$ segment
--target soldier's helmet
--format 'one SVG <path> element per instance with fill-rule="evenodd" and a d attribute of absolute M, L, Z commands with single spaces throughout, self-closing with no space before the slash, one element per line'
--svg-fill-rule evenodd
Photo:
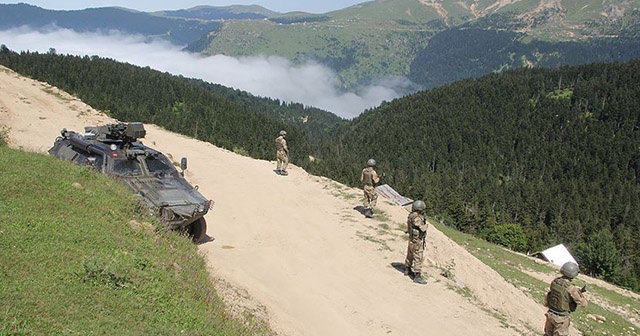
<path fill-rule="evenodd" d="M 374 166 L 376 165 L 376 161 L 374 159 L 370 159 L 367 161 L 367 165 L 370 166 Z"/>
<path fill-rule="evenodd" d="M 421 200 L 416 200 L 418 201 L 414 201 L 412 205 L 412 211 L 424 211 L 426 208 L 426 204 Z"/>
<path fill-rule="evenodd" d="M 561 274 L 562 274 L 568 278 L 572 279 L 576 277 L 579 273 L 579 266 L 575 263 L 570 261 L 565 263 L 564 263 L 560 270 Z"/>
<path fill-rule="evenodd" d="M 283 136 L 287 135 L 287 132 L 283 130 L 282 129 L 279 133 L 279 135 Z"/>

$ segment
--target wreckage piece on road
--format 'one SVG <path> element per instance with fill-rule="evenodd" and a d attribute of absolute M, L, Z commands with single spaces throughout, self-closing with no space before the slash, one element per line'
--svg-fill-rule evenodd
<path fill-rule="evenodd" d="M 187 164 L 187 158 L 182 158 L 179 172 L 167 156 L 160 152 L 144 145 L 140 141 L 146 134 L 143 124 L 138 122 L 124 123 L 123 122 L 101 126 L 87 126 L 83 134 L 63 129 L 48 152 L 51 155 L 84 166 L 90 166 L 107 175 L 115 178 L 123 183 L 142 200 L 168 229 L 184 231 L 197 244 L 206 238 L 206 222 L 204 217 L 214 203 L 205 197 L 183 177 Z"/>

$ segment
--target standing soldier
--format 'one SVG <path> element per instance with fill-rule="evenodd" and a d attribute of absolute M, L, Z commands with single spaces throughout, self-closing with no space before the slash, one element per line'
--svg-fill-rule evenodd
<path fill-rule="evenodd" d="M 575 311 L 578 305 L 586 307 L 587 301 L 583 294 L 587 289 L 586 283 L 581 289 L 572 284 L 572 280 L 579 274 L 579 268 L 577 264 L 573 262 L 566 262 L 560 269 L 562 276 L 555 279 L 551 282 L 549 291 L 546 296 L 545 302 L 545 306 L 549 308 L 546 314 L 546 320 L 544 328 L 545 336 L 564 336 L 569 335 L 570 318 L 570 314 Z"/>
<path fill-rule="evenodd" d="M 288 175 L 287 169 L 289 152 L 286 140 L 287 132 L 283 130 L 279 132 L 279 136 L 275 139 L 276 149 L 277 166 L 276 173 L 280 175 Z"/>
<path fill-rule="evenodd" d="M 365 207 L 364 213 L 367 218 L 373 217 L 373 209 L 377 202 L 377 194 L 375 190 L 375 185 L 379 182 L 380 178 L 375 170 L 376 161 L 373 159 L 369 159 L 367 162 L 367 166 L 362 171 L 361 176 L 361 180 L 363 184 L 364 198 L 363 206 Z"/>
<path fill-rule="evenodd" d="M 420 284 L 427 284 L 427 282 L 421 275 L 421 269 L 424 258 L 424 254 L 426 239 L 428 225 L 424 216 L 424 212 L 426 208 L 426 204 L 422 200 L 413 201 L 412 208 L 412 212 L 408 215 L 407 226 L 407 230 L 409 234 L 409 239 L 407 251 L 407 255 L 405 261 L 405 275 L 409 276 L 413 276 L 413 281 Z"/>

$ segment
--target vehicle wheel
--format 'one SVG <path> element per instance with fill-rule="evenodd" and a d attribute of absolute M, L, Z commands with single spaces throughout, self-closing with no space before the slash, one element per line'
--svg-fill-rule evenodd
<path fill-rule="evenodd" d="M 197 244 L 201 242 L 205 239 L 206 235 L 207 227 L 206 222 L 204 218 L 200 218 L 187 226 L 187 232 L 192 241 Z"/>

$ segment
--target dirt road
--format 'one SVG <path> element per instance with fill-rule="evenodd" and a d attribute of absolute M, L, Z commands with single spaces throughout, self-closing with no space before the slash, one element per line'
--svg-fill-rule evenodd
<path fill-rule="evenodd" d="M 275 162 L 250 159 L 208 144 L 165 131 L 153 125 L 147 125 L 145 143 L 171 155 L 176 160 L 185 156 L 189 159 L 188 179 L 199 186 L 202 193 L 215 201 L 215 206 L 207 216 L 209 240 L 199 246 L 208 263 L 211 276 L 234 309 L 249 309 L 263 316 L 278 333 L 282 335 L 502 335 L 525 335 L 542 334 L 544 308 L 432 227 L 428 234 L 426 273 L 429 283 L 425 285 L 414 284 L 394 267 L 394 263 L 403 263 L 407 244 L 403 228 L 408 213 L 405 209 L 382 199 L 378 200 L 380 213 L 377 219 L 365 219 L 355 208 L 360 204 L 361 192 L 322 177 L 312 176 L 296 166 L 290 166 L 290 175 L 285 177 L 274 174 Z M 23 78 L 0 66 L 0 125 L 9 126 L 10 146 L 45 153 L 62 128 L 79 131 L 86 125 L 98 125 L 114 121 L 74 98 L 46 84 Z M 472 298 L 458 290 L 455 282 L 440 275 L 441 271 L 452 259 L 455 263 L 454 273 L 467 288 Z"/>

